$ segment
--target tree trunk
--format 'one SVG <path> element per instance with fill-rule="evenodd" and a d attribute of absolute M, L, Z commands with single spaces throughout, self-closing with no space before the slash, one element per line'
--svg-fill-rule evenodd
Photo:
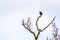
<path fill-rule="evenodd" d="M 35 37 L 35 40 L 39 39 L 36 37 Z"/>

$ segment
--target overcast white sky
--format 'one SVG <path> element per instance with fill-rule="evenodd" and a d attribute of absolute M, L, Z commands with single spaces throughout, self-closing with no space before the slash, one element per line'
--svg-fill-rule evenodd
<path fill-rule="evenodd" d="M 58 28 L 59 30 L 60 26 L 60 17 L 59 19 L 60 15 L 60 0 L 0 0 L 0 40 L 34 40 L 34 38 L 32 34 L 25 29 L 24 28 L 21 24 L 23 23 L 21 22 L 23 19 L 27 19 L 27 17 L 31 17 L 32 19 L 32 23 L 34 27 L 33 27 L 35 32 L 36 32 L 34 26 L 35 28 L 35 23 L 36 19 L 39 15 L 39 11 L 42 11 L 43 13 L 43 15 L 40 21 L 39 22 L 39 27 L 42 28 L 48 24 L 55 15 L 56 17 L 56 21 L 55 19 L 56 25 Z M 52 31 L 52 27 L 50 26 L 43 32 L 42 32 L 38 39 L 39 40 L 46 40 L 47 36 L 51 37 L 52 33 L 51 35 Z M 41 27 L 42 25 L 43 27 Z"/>

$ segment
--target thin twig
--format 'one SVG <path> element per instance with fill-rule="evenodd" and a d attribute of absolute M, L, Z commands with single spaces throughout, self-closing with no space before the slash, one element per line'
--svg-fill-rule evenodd
<path fill-rule="evenodd" d="M 41 32 L 45 30 L 52 22 L 53 24 L 53 20 L 54 22 L 56 15 L 51 22 L 43 29 L 42 28 Z"/>
<path fill-rule="evenodd" d="M 36 21 L 36 27 L 39 32 L 38 24 L 39 18 L 42 16 L 39 16 Z"/>
<path fill-rule="evenodd" d="M 30 24 L 29 23 L 28 21 L 27 23 L 28 24 L 30 25 L 28 25 L 26 25 L 26 23 L 25 24 L 23 19 L 22 24 L 24 27 L 26 29 L 35 36 L 33 37 L 36 37 L 35 33 L 30 29 L 31 22 Z"/>

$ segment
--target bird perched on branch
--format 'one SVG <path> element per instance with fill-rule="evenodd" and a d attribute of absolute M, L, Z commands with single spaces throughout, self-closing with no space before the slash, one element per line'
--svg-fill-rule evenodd
<path fill-rule="evenodd" d="M 42 15 L 44 14 L 40 11 L 39 14 Z"/>

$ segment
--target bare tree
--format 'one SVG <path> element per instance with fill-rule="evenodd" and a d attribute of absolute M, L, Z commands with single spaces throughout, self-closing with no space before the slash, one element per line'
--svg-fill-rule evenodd
<path fill-rule="evenodd" d="M 22 24 L 25 29 L 26 29 L 31 33 L 32 33 L 35 39 L 36 40 L 38 39 L 40 32 L 43 32 L 51 23 L 55 20 L 55 16 L 53 19 L 46 27 L 42 29 L 42 30 L 38 28 L 38 25 L 39 17 L 40 19 L 43 14 L 41 11 L 39 12 L 40 16 L 37 17 L 36 24 L 37 32 L 38 30 L 37 36 L 36 36 L 35 32 L 32 31 L 30 27 L 32 25 L 30 20 L 32 19 L 29 17 L 28 18 L 27 22 L 25 24 L 24 20 L 22 20 Z"/>
<path fill-rule="evenodd" d="M 52 25 L 53 29 L 53 39 L 56 40 L 60 40 L 60 38 L 58 32 L 58 28 L 57 28 L 55 23 L 51 23 L 54 25 Z"/>
<path fill-rule="evenodd" d="M 53 34 L 54 40 L 59 40 L 57 38 L 58 34 L 58 30 L 56 26 L 55 27 L 55 23 L 51 23 L 54 25 L 52 25 L 53 29 Z"/>
<path fill-rule="evenodd" d="M 52 32 L 53 30 L 52 36 L 53 34 L 53 38 L 49 40 L 60 40 L 60 35 L 58 33 L 58 28 L 57 28 L 55 23 L 52 23 L 52 28 L 53 28 Z M 47 37 L 47 39 L 48 39 L 48 38 Z"/>

